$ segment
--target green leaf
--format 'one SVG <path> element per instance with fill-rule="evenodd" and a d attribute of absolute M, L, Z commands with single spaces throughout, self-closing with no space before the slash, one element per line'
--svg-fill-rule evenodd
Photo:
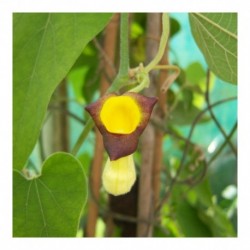
<path fill-rule="evenodd" d="M 190 13 L 189 17 L 192 33 L 208 64 L 210 69 L 219 77 L 223 80 L 233 84 L 237 84 L 237 13 Z"/>
<path fill-rule="evenodd" d="M 171 17 L 170 20 L 170 36 L 171 38 L 179 32 L 181 28 L 180 24 L 175 18 Z"/>
<path fill-rule="evenodd" d="M 88 103 L 92 101 L 92 99 L 95 94 L 100 82 L 100 70 L 98 70 L 99 64 L 95 63 L 99 60 L 99 54 L 97 50 L 93 45 L 93 43 L 89 43 L 85 48 L 83 52 L 77 60 L 67 76 L 68 81 L 71 83 L 77 100 L 83 103 L 86 102 Z"/>
<path fill-rule="evenodd" d="M 189 125 L 193 122 L 195 118 L 195 117 L 202 111 L 193 105 L 190 106 L 190 103 L 188 106 L 187 103 L 184 101 L 180 101 L 174 109 L 170 114 L 169 121 L 172 125 Z M 209 116 L 205 115 L 200 119 L 199 123 L 206 122 L 209 120 Z"/>
<path fill-rule="evenodd" d="M 143 35 L 144 31 L 143 27 L 137 22 L 135 21 L 136 22 L 132 22 L 130 30 L 130 38 L 133 39 L 137 39 L 141 36 Z"/>
<path fill-rule="evenodd" d="M 189 89 L 183 89 L 182 94 L 183 101 L 184 103 L 184 108 L 185 106 L 188 110 L 192 108 L 193 96 L 193 91 Z"/>
<path fill-rule="evenodd" d="M 236 235 L 234 230 L 233 225 L 227 217 L 226 211 L 223 211 L 223 209 L 213 201 L 213 197 L 215 197 L 216 196 L 212 193 L 210 184 L 207 178 L 202 183 L 193 188 L 195 189 L 194 190 L 197 195 L 197 205 L 196 205 L 199 209 L 199 216 L 202 221 L 208 226 L 213 234 L 214 237 L 235 237 L 235 234 Z"/>
<path fill-rule="evenodd" d="M 205 80 L 206 76 L 206 73 L 202 66 L 199 62 L 194 62 L 187 67 L 186 72 L 186 77 L 188 82 L 192 84 L 200 84 L 198 83 L 202 80 Z"/>
<path fill-rule="evenodd" d="M 232 222 L 227 218 L 226 212 L 222 210 L 219 206 L 215 205 L 213 206 L 208 208 L 204 211 L 200 213 L 201 218 L 204 223 L 205 222 L 212 232 L 214 237 L 234 237 L 237 235 L 236 234 L 234 230 Z"/>
<path fill-rule="evenodd" d="M 221 157 L 219 157 L 211 164 L 208 172 L 208 176 L 211 187 L 211 189 L 218 199 L 218 201 L 222 201 L 222 192 L 227 186 L 232 185 L 232 184 L 237 185 L 237 179 L 234 177 L 237 176 L 237 159 L 235 159 L 235 156 L 227 152 L 221 154 Z"/>
<path fill-rule="evenodd" d="M 187 202 L 184 200 L 180 200 L 177 205 L 176 218 L 181 227 L 181 228 L 183 232 L 186 237 L 211 237 L 212 235 L 209 229 L 200 219 L 198 215 L 198 211 Z"/>
<path fill-rule="evenodd" d="M 75 237 L 77 232 L 80 216 L 87 199 L 87 181 L 82 167 L 79 161 L 71 155 L 67 153 L 55 153 L 48 158 L 44 163 L 41 176 L 28 180 L 18 171 L 14 169 L 13 184 L 13 237 Z"/>
<path fill-rule="evenodd" d="M 85 83 L 83 80 L 84 80 L 86 73 L 88 69 L 89 68 L 83 67 L 78 67 L 70 72 L 67 77 L 67 83 L 71 85 L 74 93 L 75 98 L 79 103 L 84 104 L 85 104 L 85 100 L 84 100 L 82 88 Z"/>
<path fill-rule="evenodd" d="M 13 97 L 13 121 L 14 125 L 13 130 L 13 134 L 14 160 L 13 164 L 14 168 L 19 170 L 23 168 L 33 148 L 38 137 L 50 98 L 57 85 L 62 81 L 89 41 L 99 33 L 105 26 L 111 17 L 111 14 L 100 14 L 86 13 L 82 14 L 48 13 L 15 13 L 13 16 L 13 68 L 14 74 Z"/>
<path fill-rule="evenodd" d="M 212 194 L 210 185 L 207 179 L 204 179 L 199 185 L 195 186 L 193 190 L 194 190 L 197 196 L 200 203 L 204 206 L 209 207 L 213 205 L 212 198 L 213 194 Z"/>
<path fill-rule="evenodd" d="M 185 73 L 184 69 L 180 68 L 180 73 L 176 80 L 176 82 L 179 86 L 183 86 L 185 84 L 186 80 L 186 71 Z"/>

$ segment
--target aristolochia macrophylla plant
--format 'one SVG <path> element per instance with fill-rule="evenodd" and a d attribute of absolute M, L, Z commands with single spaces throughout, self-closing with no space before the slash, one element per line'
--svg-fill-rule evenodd
<path fill-rule="evenodd" d="M 163 14 L 162 19 L 162 35 L 160 41 L 158 52 L 151 62 L 145 68 L 141 62 L 138 67 L 131 69 L 127 73 L 128 67 L 128 57 L 121 58 L 119 71 L 117 77 L 111 87 L 116 91 L 119 89 L 117 83 L 121 84 L 120 87 L 123 87 L 124 81 L 122 78 L 129 76 L 128 84 L 137 84 L 133 89 L 121 95 L 114 94 L 109 94 L 103 97 L 96 102 L 87 106 L 86 109 L 89 112 L 98 128 L 103 136 L 104 145 L 109 157 L 105 166 L 102 179 L 105 189 L 110 193 L 114 195 L 120 195 L 129 192 L 135 181 L 136 175 L 133 156 L 138 144 L 139 137 L 145 128 L 149 120 L 153 108 L 157 101 L 156 97 L 146 97 L 137 93 L 145 88 L 149 87 L 150 82 L 149 77 L 149 71 L 156 69 L 174 71 L 161 86 L 162 93 L 165 93 L 170 85 L 177 77 L 180 71 L 179 68 L 173 65 L 157 65 L 164 54 L 169 34 L 169 18 L 167 14 Z M 122 56 L 127 55 L 128 50 L 126 41 L 121 46 Z M 126 19 L 121 19 L 121 28 L 126 27 L 124 20 Z M 125 32 L 121 32 L 121 34 L 127 34 L 127 28 Z M 124 40 L 127 41 L 127 36 Z"/>
<path fill-rule="evenodd" d="M 108 192 L 114 195 L 120 195 L 129 192 L 136 179 L 135 164 L 134 166 L 133 154 L 137 148 L 139 137 L 147 125 L 153 108 L 157 101 L 157 98 L 153 97 L 148 97 L 132 92 L 128 92 L 121 95 L 109 94 L 99 99 L 98 101 L 87 106 L 86 109 L 92 117 L 97 127 L 103 136 L 104 146 L 109 156 L 104 169 L 102 178 L 104 187 Z"/>

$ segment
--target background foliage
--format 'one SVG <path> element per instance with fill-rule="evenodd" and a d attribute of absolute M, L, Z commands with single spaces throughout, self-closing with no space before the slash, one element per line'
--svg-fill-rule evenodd
<path fill-rule="evenodd" d="M 88 236 L 87 230 L 92 199 L 98 208 L 94 236 L 126 236 L 127 232 L 133 233 L 137 222 L 136 212 L 138 185 L 136 184 L 130 195 L 114 200 L 101 187 L 98 197 L 94 197 L 91 188 L 91 175 L 96 155 L 94 144 L 97 136 L 93 131 L 89 134 L 77 155 L 57 151 L 71 152 L 88 118 L 83 110 L 84 105 L 96 100 L 102 92 L 103 77 L 109 86 L 116 75 L 119 56 L 119 36 L 115 35 L 112 39 L 116 41 L 113 61 L 105 48 L 105 37 L 111 30 L 104 29 L 111 20 L 112 14 L 45 14 L 23 14 L 15 13 L 13 17 L 13 70 L 14 74 L 13 91 L 14 124 L 13 139 L 13 218 L 13 236 L 56 236 L 61 237 Z M 233 13 L 199 13 L 185 14 L 172 13 L 171 18 L 171 34 L 169 43 L 168 60 L 181 68 L 181 74 L 168 91 L 165 103 L 168 110 L 161 124 L 152 118 L 154 129 L 163 133 L 162 155 L 159 198 L 162 202 L 154 222 L 147 222 L 153 225 L 152 237 L 225 237 L 237 235 L 237 151 L 236 138 L 237 118 L 236 114 L 237 78 L 237 15 Z M 131 16 L 130 31 L 130 66 L 134 67 L 147 59 L 146 45 L 148 37 L 147 30 L 147 14 L 140 13 Z M 141 145 L 136 154 L 137 172 L 140 179 Z M 112 73 L 104 71 L 105 64 L 110 66 Z M 112 228 L 108 220 L 111 216 L 113 220 Z M 85 206 L 88 192 L 89 206 Z M 55 136 L 60 131 L 60 142 Z M 90 183 L 87 187 L 87 177 Z M 66 129 L 61 127 L 66 124 Z"/>

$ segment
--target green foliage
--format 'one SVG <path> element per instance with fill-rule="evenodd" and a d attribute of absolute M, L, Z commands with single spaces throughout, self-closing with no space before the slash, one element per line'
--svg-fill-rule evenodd
<path fill-rule="evenodd" d="M 36 13 L 22 14 L 17 13 L 13 15 L 13 58 L 14 80 L 13 90 L 14 100 L 13 104 L 14 108 L 14 115 L 13 119 L 14 123 L 13 141 L 14 147 L 14 168 L 19 170 L 23 168 L 34 146 L 39 134 L 45 114 L 48 103 L 52 94 L 56 87 L 66 75 L 79 56 L 86 45 L 96 34 L 100 32 L 107 23 L 112 14 L 72 14 L 44 13 L 38 14 Z"/>
<path fill-rule="evenodd" d="M 99 86 L 100 79 L 100 75 L 98 71 L 99 65 L 96 63 L 99 59 L 99 55 L 97 49 L 94 48 L 93 44 L 88 44 L 83 51 L 83 52 L 77 60 L 67 76 L 67 80 L 68 79 L 72 85 L 75 93 L 76 99 L 80 102 L 87 101 L 85 102 L 90 103 Z"/>
<path fill-rule="evenodd" d="M 177 85 L 175 91 L 171 93 L 171 89 L 169 92 L 167 98 L 168 105 L 172 108 L 169 116 L 169 122 L 173 125 L 189 125 L 201 111 L 201 108 L 203 108 L 204 98 L 204 90 L 206 78 L 206 73 L 205 71 L 199 62 L 195 62 L 191 64 L 185 69 L 181 69 L 180 74 L 176 81 Z M 209 117 L 205 114 L 199 122 L 205 122 L 209 121 Z M 202 102 L 198 101 L 202 98 Z M 173 96 L 168 96 L 171 94 Z"/>
<path fill-rule="evenodd" d="M 88 188 L 86 177 L 91 175 L 93 160 L 95 156 L 93 152 L 94 136 L 91 132 L 94 125 L 83 112 L 83 105 L 90 103 L 99 95 L 101 68 L 99 63 L 104 32 L 97 36 L 109 21 L 111 14 L 39 14 L 32 13 L 28 14 L 14 14 L 13 46 L 14 74 L 14 118 L 14 162 L 13 185 L 13 237 L 83 237 L 87 221 L 88 209 L 84 209 L 87 198 Z M 193 62 L 193 56 L 186 66 L 181 69 L 181 74 L 166 94 L 166 114 L 163 119 L 152 120 L 155 131 L 159 130 L 164 134 L 162 171 L 160 173 L 160 182 L 161 190 L 159 202 L 167 195 L 168 199 L 163 205 L 154 223 L 153 237 L 235 237 L 237 233 L 237 157 L 225 150 L 218 154 L 209 152 L 204 138 L 210 137 L 211 143 L 217 138 L 209 133 L 215 128 L 209 125 L 214 122 L 208 112 L 204 113 L 201 119 L 194 125 L 194 120 L 207 105 L 206 94 L 214 93 L 217 87 L 214 74 L 210 74 L 209 93 L 206 92 L 206 66 L 197 61 Z M 236 43 L 236 14 L 207 13 L 189 15 L 193 36 L 205 57 L 209 68 L 222 79 L 236 83 L 237 73 L 236 66 L 237 60 Z M 43 158 L 42 149 L 48 150 L 49 146 L 46 137 L 43 143 L 37 139 L 43 124 L 44 115 L 51 97 L 60 81 L 65 78 L 67 83 L 68 96 L 64 99 L 67 105 L 58 111 L 68 116 L 70 121 L 69 135 L 71 151 L 77 158 L 67 153 L 54 153 L 40 167 L 39 160 Z M 116 64 L 119 57 L 121 66 L 117 77 L 109 91 L 125 90 L 129 81 L 127 73 L 129 62 L 132 68 L 143 62 L 147 66 L 146 39 L 156 39 L 147 35 L 146 22 L 148 15 L 144 13 L 136 13 L 132 15 L 130 29 L 127 23 L 127 15 L 123 14 L 120 38 L 121 57 L 116 54 Z M 97 220 L 95 236 L 102 237 L 109 229 L 104 217 L 108 214 L 109 199 L 107 194 L 101 187 L 98 199 L 99 214 Z M 171 39 L 184 31 L 181 20 L 177 18 L 170 18 L 170 62 L 172 51 L 174 56 L 179 47 L 175 46 L 171 47 Z M 134 155 L 139 176 L 143 157 L 140 144 Z M 211 104 L 217 99 L 227 98 L 224 89 L 221 93 L 211 97 Z M 78 115 L 81 119 L 82 133 L 73 124 Z M 121 228 L 117 225 L 112 236 L 117 237 L 121 236 Z M 130 30 L 130 56 L 128 50 L 127 35 Z M 89 42 L 94 36 L 99 46 Z M 52 102 L 60 105 L 60 95 Z M 194 129 L 192 136 L 188 137 L 192 124 Z M 38 146 L 34 149 L 32 156 L 28 158 L 36 142 Z M 54 109 L 49 109 L 48 114 L 53 116 Z M 208 160 L 215 155 L 217 155 L 211 164 Z M 230 188 L 235 190 L 234 196 L 230 195 Z M 223 84 L 230 87 L 234 90 L 235 85 Z M 158 72 L 153 79 L 158 82 Z M 121 201 L 121 206 L 126 207 L 126 202 Z M 180 63 L 176 55 L 176 67 Z M 201 127 L 203 132 L 197 132 Z M 217 130 L 216 136 L 221 136 Z M 75 108 L 75 101 L 79 107 Z M 125 219 L 124 224 L 130 222 Z M 219 145 L 226 142 L 220 141 Z M 19 171 L 24 167 L 23 172 Z"/>
<path fill-rule="evenodd" d="M 181 27 L 180 26 L 179 22 L 174 18 L 170 18 L 170 36 L 171 38 L 178 33 Z"/>
<path fill-rule="evenodd" d="M 184 186 L 176 188 L 172 194 L 168 204 L 165 205 L 163 211 L 168 215 L 163 215 L 162 220 L 163 225 L 169 232 L 169 236 L 174 237 L 235 237 L 236 235 L 231 222 L 225 210 L 224 210 L 216 203 L 207 178 L 205 178 L 201 184 L 197 185 L 193 188 L 188 190 Z M 155 236 L 159 237 L 162 236 L 158 234 Z"/>
<path fill-rule="evenodd" d="M 208 173 L 213 193 L 218 197 L 218 201 L 221 201 L 222 197 L 222 193 L 225 188 L 226 187 L 233 184 L 236 185 L 237 183 L 237 177 L 236 179 L 237 173 L 237 163 L 234 157 L 225 153 L 222 155 L 226 156 L 222 158 L 218 158 L 211 166 Z"/>
<path fill-rule="evenodd" d="M 179 102 L 176 106 L 174 110 L 172 111 L 170 116 L 169 123 L 177 125 L 186 125 L 190 124 L 201 111 L 201 110 L 196 107 L 192 105 L 190 105 L 187 103 L 191 101 L 190 100 L 186 100 L 186 102 L 184 101 Z M 209 118 L 208 116 L 204 116 L 200 121 L 201 122 L 205 122 L 209 120 Z"/>
<path fill-rule="evenodd" d="M 197 44 L 201 50 L 208 64 L 210 69 L 218 76 L 223 80 L 237 85 L 237 13 L 191 13 L 189 15 L 192 32 Z"/>
<path fill-rule="evenodd" d="M 79 221 L 82 210 L 86 202 L 87 194 L 87 181 L 81 163 L 68 153 L 57 153 L 50 156 L 43 164 L 41 176 L 35 177 L 28 180 L 19 172 L 14 169 L 13 186 L 14 193 L 13 194 L 13 221 L 14 225 L 13 232 L 13 236 L 18 237 L 72 237 L 76 236 Z"/>
<path fill-rule="evenodd" d="M 192 84 L 199 84 L 203 79 L 203 83 L 205 82 L 206 74 L 205 70 L 203 68 L 199 62 L 194 62 L 187 67 L 186 72 L 186 77 L 188 82 Z"/>
<path fill-rule="evenodd" d="M 194 188 L 195 192 L 197 196 L 196 206 L 199 208 L 199 213 L 200 217 L 205 224 L 209 227 L 213 235 L 213 236 L 222 237 L 236 237 L 233 226 L 225 211 L 216 203 L 215 197 L 212 192 L 211 189 L 208 179 L 205 179 L 202 183 Z"/>
<path fill-rule="evenodd" d="M 199 218 L 198 211 L 195 207 L 191 206 L 188 202 L 184 200 L 180 200 L 177 205 L 176 214 L 176 218 L 181 228 L 181 229 L 185 236 L 190 237 L 211 237 L 212 235 L 209 229 L 205 223 Z"/>

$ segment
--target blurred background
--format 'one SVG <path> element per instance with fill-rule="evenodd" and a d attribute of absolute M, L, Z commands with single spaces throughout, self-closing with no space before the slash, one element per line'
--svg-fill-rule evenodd
<path fill-rule="evenodd" d="M 79 151 L 78 156 L 89 178 L 89 196 L 88 203 L 83 213 L 78 233 L 78 237 L 134 237 L 139 236 L 162 237 L 237 237 L 237 86 L 222 81 L 209 71 L 206 63 L 192 36 L 187 13 L 171 13 L 171 33 L 167 50 L 160 64 L 175 64 L 181 68 L 181 73 L 165 95 L 159 92 L 160 87 L 168 75 L 166 71 L 154 71 L 151 76 L 151 86 L 143 94 L 150 96 L 157 95 L 159 99 L 158 105 L 155 107 L 150 124 L 141 139 L 135 158 L 138 176 L 137 181 L 130 193 L 116 197 L 107 194 L 101 184 L 101 174 L 107 155 L 103 148 L 102 138 L 97 130 L 93 129 Z M 98 99 L 112 82 L 118 70 L 119 54 L 119 14 L 115 14 L 105 30 L 89 43 L 68 74 L 56 90 L 50 102 L 40 138 L 29 160 L 29 169 L 39 173 L 39 168 L 46 157 L 56 151 L 70 152 L 85 125 L 89 115 L 83 110 L 86 105 Z M 161 15 L 156 13 L 130 13 L 130 68 L 137 67 L 140 62 L 147 64 L 154 56 L 157 50 L 161 33 Z"/>

